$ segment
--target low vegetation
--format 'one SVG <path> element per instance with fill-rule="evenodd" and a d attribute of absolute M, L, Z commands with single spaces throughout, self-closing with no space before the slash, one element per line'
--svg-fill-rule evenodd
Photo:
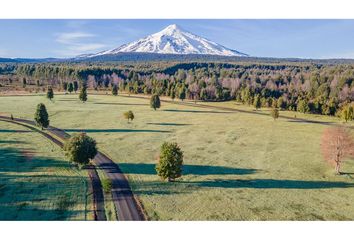
<path fill-rule="evenodd" d="M 269 117 L 271 108 L 261 108 L 255 111 L 254 107 L 233 102 L 216 102 L 202 103 L 192 106 L 190 102 L 177 104 L 165 102 L 162 110 L 157 113 L 149 109 L 149 98 L 105 95 L 95 95 L 90 93 L 90 100 L 85 105 L 79 102 L 76 95 L 56 95 L 56 101 L 50 104 L 51 124 L 67 131 L 71 134 L 86 132 L 96 140 L 102 150 L 109 153 L 128 177 L 134 192 L 141 201 L 150 219 L 169 220 L 317 220 L 340 220 L 353 219 L 354 210 L 351 200 L 354 195 L 354 187 L 350 173 L 354 171 L 353 161 L 347 161 L 343 159 L 341 167 L 346 174 L 335 175 L 331 166 L 324 162 L 320 142 L 324 129 L 342 124 L 338 118 L 302 113 L 296 119 L 292 111 L 283 110 L 276 123 Z M 42 100 L 44 96 L 19 96 L 1 98 L 2 113 L 11 113 L 20 118 L 31 119 L 35 106 Z M 122 121 L 117 121 L 117 117 L 128 111 L 139 113 L 139 121 L 129 125 Z M 172 169 L 163 164 L 157 166 L 160 176 L 156 175 L 156 155 L 160 150 L 160 160 L 184 164 Z M 349 130 L 353 125 L 352 121 L 344 124 Z M 160 148 L 165 141 L 168 146 L 163 152 Z M 159 176 L 168 180 L 173 182 L 161 181 Z M 71 202 L 66 202 L 65 206 L 71 207 Z M 170 143 L 179 143 L 171 147 Z"/>
<path fill-rule="evenodd" d="M 101 179 L 101 182 L 103 190 L 106 193 L 110 193 L 112 188 L 112 183 L 111 179 L 106 178 L 102 178 L 104 179 Z"/>
<path fill-rule="evenodd" d="M 132 111 L 130 110 L 128 111 L 123 114 L 125 119 L 129 120 L 128 121 L 129 124 L 129 121 L 133 121 L 134 117 L 134 115 Z"/>
<path fill-rule="evenodd" d="M 88 179 L 86 171 L 73 169 L 65 158 L 60 147 L 51 143 L 39 134 L 21 126 L 0 121 L 0 210 L 0 220 L 25 220 L 29 221 L 38 220 L 92 220 L 92 200 L 87 191 Z"/>

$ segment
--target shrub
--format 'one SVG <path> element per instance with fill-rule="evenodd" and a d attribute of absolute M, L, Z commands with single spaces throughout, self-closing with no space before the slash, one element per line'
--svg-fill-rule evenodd
<path fill-rule="evenodd" d="M 101 183 L 102 183 L 102 187 L 105 193 L 107 193 L 111 192 L 112 188 L 112 183 L 111 179 L 105 178 L 104 178 Z"/>
<path fill-rule="evenodd" d="M 132 111 L 127 111 L 129 112 L 125 112 L 124 115 L 124 116 L 128 121 L 128 123 L 130 119 L 132 121 L 134 119 L 134 115 Z"/>

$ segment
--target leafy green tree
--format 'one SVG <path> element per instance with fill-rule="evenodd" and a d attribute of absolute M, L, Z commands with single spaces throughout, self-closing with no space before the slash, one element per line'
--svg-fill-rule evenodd
<path fill-rule="evenodd" d="M 68 83 L 66 82 L 62 82 L 62 86 L 64 91 L 66 92 L 68 87 Z"/>
<path fill-rule="evenodd" d="M 118 94 L 118 87 L 115 83 L 112 88 L 112 95 L 117 96 Z"/>
<path fill-rule="evenodd" d="M 203 100 L 207 100 L 207 92 L 205 88 L 202 88 L 200 92 L 200 99 Z"/>
<path fill-rule="evenodd" d="M 259 95 L 257 94 L 254 99 L 254 100 L 253 104 L 256 109 L 257 111 L 257 109 L 261 108 L 261 101 Z"/>
<path fill-rule="evenodd" d="M 271 111 L 271 115 L 274 120 L 276 120 L 279 116 L 279 112 L 278 108 L 272 108 Z"/>
<path fill-rule="evenodd" d="M 282 109 L 286 109 L 287 105 L 286 107 L 286 103 L 283 98 L 284 97 L 280 97 L 277 101 L 277 105 L 280 109 L 284 110 Z"/>
<path fill-rule="evenodd" d="M 175 91 L 173 88 L 171 91 L 171 98 L 174 102 L 174 100 L 176 96 L 175 97 L 176 93 L 175 95 Z"/>
<path fill-rule="evenodd" d="M 86 102 L 87 100 L 87 87 L 85 83 L 81 89 L 79 96 L 79 98 L 82 102 Z"/>
<path fill-rule="evenodd" d="M 76 93 L 78 89 L 79 88 L 78 83 L 79 82 L 75 81 L 73 83 L 74 92 Z"/>
<path fill-rule="evenodd" d="M 23 78 L 22 81 L 23 88 L 25 88 L 27 84 L 26 78 Z"/>
<path fill-rule="evenodd" d="M 150 107 L 154 109 L 155 111 L 158 107 L 159 109 L 161 105 L 159 96 L 156 94 L 155 94 L 151 96 L 150 103 Z"/>
<path fill-rule="evenodd" d="M 47 128 L 49 125 L 49 118 L 45 105 L 42 103 L 41 103 L 37 105 L 37 107 L 34 118 L 36 123 L 43 129 L 43 128 Z"/>
<path fill-rule="evenodd" d="M 344 122 L 352 121 L 354 118 L 354 110 L 353 105 L 349 104 L 348 104 L 344 106 L 340 114 L 340 117 L 344 120 L 346 121 Z"/>
<path fill-rule="evenodd" d="M 50 100 L 52 100 L 54 98 L 54 94 L 53 89 L 51 86 L 48 86 L 46 97 Z"/>
<path fill-rule="evenodd" d="M 159 157 L 159 160 L 157 164 L 155 169 L 156 169 L 158 176 L 160 176 L 163 180 L 168 179 L 168 181 L 172 181 L 182 175 L 183 155 L 183 153 L 177 143 L 170 143 L 166 142 L 162 144 Z"/>
<path fill-rule="evenodd" d="M 182 87 L 179 92 L 179 99 L 181 99 L 183 101 L 186 97 L 186 89 L 183 87 Z"/>
<path fill-rule="evenodd" d="M 134 118 L 134 115 L 132 111 L 129 111 L 124 113 L 124 117 L 128 120 L 128 124 L 130 119 L 132 122 Z"/>
<path fill-rule="evenodd" d="M 310 109 L 306 100 L 300 100 L 297 105 L 297 111 L 302 113 L 306 113 L 310 111 Z"/>
<path fill-rule="evenodd" d="M 70 94 L 71 93 L 74 91 L 74 87 L 72 82 L 70 82 L 68 86 L 68 90 Z"/>
<path fill-rule="evenodd" d="M 96 156 L 97 152 L 96 141 L 92 138 L 88 136 L 84 133 L 79 133 L 81 134 L 75 134 L 69 139 L 64 143 L 64 148 L 65 154 L 69 159 L 72 162 L 76 163 L 80 165 L 85 165 L 89 163 L 90 159 L 92 159 Z"/>

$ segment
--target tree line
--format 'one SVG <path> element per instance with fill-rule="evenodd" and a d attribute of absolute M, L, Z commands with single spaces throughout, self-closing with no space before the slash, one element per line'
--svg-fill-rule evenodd
<path fill-rule="evenodd" d="M 255 102 L 260 107 L 275 107 L 280 109 L 327 115 L 337 115 L 354 100 L 354 65 L 346 64 L 331 64 L 279 63 L 200 63 L 176 63 L 171 65 L 159 63 L 131 64 L 122 65 L 106 64 L 74 64 L 66 63 L 56 64 L 52 63 L 30 64 L 19 64 L 15 70 L 16 76 L 26 84 L 41 84 L 50 85 L 56 88 L 71 92 L 76 91 L 85 84 L 88 89 L 109 90 L 115 95 L 120 91 L 137 94 L 154 94 L 183 100 L 188 99 L 198 101 L 222 101 L 233 100 L 254 106 Z"/>

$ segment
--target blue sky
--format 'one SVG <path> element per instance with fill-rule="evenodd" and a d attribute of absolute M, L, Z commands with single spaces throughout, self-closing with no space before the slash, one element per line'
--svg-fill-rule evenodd
<path fill-rule="evenodd" d="M 331 58 L 354 58 L 354 20 L 0 20 L 0 57 L 30 57 L 34 58 L 49 57 L 70 57 L 86 53 L 94 53 L 99 51 L 113 48 L 161 30 L 170 24 L 177 24 L 184 29 L 198 35 L 214 41 L 225 46 L 248 54 L 252 56 L 269 57 Z"/>

